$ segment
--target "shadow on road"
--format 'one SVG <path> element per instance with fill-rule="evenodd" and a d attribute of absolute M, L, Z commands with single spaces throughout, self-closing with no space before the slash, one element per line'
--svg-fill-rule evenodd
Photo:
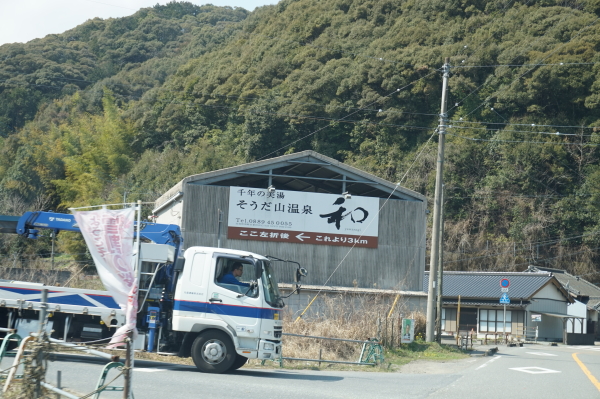
<path fill-rule="evenodd" d="M 304 380 L 311 381 L 334 382 L 344 380 L 344 378 L 336 376 L 312 375 L 302 374 L 298 372 L 290 371 L 269 371 L 249 370 L 245 370 L 241 369 L 229 374 L 238 375 L 242 375 L 252 377 L 257 377 L 277 379 Z"/>

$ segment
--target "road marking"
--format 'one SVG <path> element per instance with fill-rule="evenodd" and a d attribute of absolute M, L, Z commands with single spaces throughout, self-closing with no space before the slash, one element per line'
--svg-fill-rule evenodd
<path fill-rule="evenodd" d="M 572 356 L 577 363 L 586 375 L 595 386 L 600 392 L 600 382 L 596 379 L 582 362 L 578 359 L 577 354 L 578 353 L 573 353 Z"/>
<path fill-rule="evenodd" d="M 570 347 L 571 349 L 578 350 L 598 351 L 600 351 L 600 347 L 596 346 L 573 346 L 575 347 Z"/>
<path fill-rule="evenodd" d="M 536 367 L 522 367 L 518 368 L 509 368 L 512 370 L 528 373 L 533 374 L 540 374 L 555 373 L 559 373 L 562 371 L 558 371 L 544 368 Z"/>
<path fill-rule="evenodd" d="M 544 353 L 540 352 L 525 352 L 528 354 L 543 356 L 559 356 L 555 354 Z"/>
<path fill-rule="evenodd" d="M 156 372 L 170 371 L 172 369 L 156 368 L 134 368 L 134 371 L 145 372 L 149 373 Z"/>
<path fill-rule="evenodd" d="M 482 368 L 487 366 L 489 364 L 500 358 L 500 356 L 495 356 L 487 362 L 483 364 L 474 370 L 478 370 Z"/>

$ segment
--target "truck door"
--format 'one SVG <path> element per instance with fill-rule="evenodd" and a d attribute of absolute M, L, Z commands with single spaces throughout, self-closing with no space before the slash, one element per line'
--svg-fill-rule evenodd
<path fill-rule="evenodd" d="M 251 283 L 256 277 L 256 266 L 253 259 L 237 257 L 229 255 L 214 253 L 214 271 L 208 285 L 209 290 L 207 318 L 217 319 L 225 321 L 231 328 L 235 330 L 238 338 L 251 337 L 259 337 L 262 306 L 262 300 L 259 294 L 258 286 L 250 287 Z M 242 338 L 239 343 L 244 343 Z"/>
<path fill-rule="evenodd" d="M 178 316 L 182 318 L 204 318 L 207 305 L 207 285 L 210 266 L 211 254 L 207 252 L 199 251 L 194 252 L 189 251 L 185 253 L 185 262 L 186 266 L 182 274 L 179 279 L 180 283 L 177 287 L 176 296 L 176 301 L 174 311 L 174 316 Z M 188 268 L 187 265 L 192 265 Z M 182 319 L 181 322 L 186 322 Z"/>

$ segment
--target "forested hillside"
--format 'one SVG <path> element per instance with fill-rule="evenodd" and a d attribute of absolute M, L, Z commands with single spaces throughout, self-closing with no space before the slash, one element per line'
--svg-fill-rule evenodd
<path fill-rule="evenodd" d="M 199 6 L 184 2 L 144 9 L 125 19 L 90 20 L 72 30 L 26 43 L 0 45 L 0 214 L 20 215 L 25 210 L 51 209 L 64 211 L 71 206 L 153 199 L 187 175 L 311 148 L 433 198 L 442 79 L 441 67 L 446 56 L 450 61 L 446 158 L 445 267 L 452 270 L 523 270 L 530 264 L 562 268 L 593 281 L 600 281 L 597 271 L 600 246 L 600 116 L 600 1 L 520 0 L 516 1 L 450 0 L 282 0 L 278 5 L 261 7 L 251 13 L 239 8 Z M 48 239 L 33 243 L 12 237 L 0 237 L 0 262 L 7 262 L 21 254 L 47 254 Z M 60 251 L 82 251 L 72 238 L 60 240 Z"/>

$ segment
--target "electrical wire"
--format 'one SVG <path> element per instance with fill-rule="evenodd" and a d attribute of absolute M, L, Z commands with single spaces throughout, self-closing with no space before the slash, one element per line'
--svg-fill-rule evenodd
<path fill-rule="evenodd" d="M 354 57 L 370 59 L 383 62 L 395 64 L 402 65 L 410 67 L 414 67 L 414 64 L 410 63 L 405 63 L 388 59 L 381 57 L 364 55 L 360 53 L 349 51 L 318 46 L 312 43 L 299 41 L 282 39 L 274 36 L 269 36 L 257 33 L 252 33 L 251 36 L 259 36 L 270 39 L 275 40 L 282 42 L 291 43 L 297 44 L 301 46 L 312 47 L 318 49 L 330 51 L 342 54 L 348 54 Z"/>
<path fill-rule="evenodd" d="M 561 47 L 569 43 L 576 37 L 585 29 L 595 23 L 597 19 L 590 24 L 579 31 L 578 34 L 572 37 L 565 43 L 563 45 L 556 48 L 539 62 L 532 65 L 541 64 L 548 58 Z M 455 106 L 449 109 L 448 112 L 452 111 L 455 108 L 461 103 L 463 103 L 469 97 L 480 90 L 484 86 L 488 83 L 484 82 L 464 97 L 459 101 L 455 102 Z M 531 47 L 545 37 L 549 33 L 548 29 L 542 36 L 538 37 L 535 41 L 530 43 L 528 47 Z M 536 66 L 523 74 L 512 80 L 512 82 L 505 87 L 510 87 L 511 84 L 516 81 L 529 72 L 538 67 Z M 554 24 L 552 26 L 557 28 L 560 26 L 560 22 L 564 21 L 570 14 L 565 13 L 563 17 L 559 23 Z M 482 101 L 480 105 L 467 114 L 467 116 L 471 114 L 481 107 L 482 105 L 486 103 L 487 99 Z M 515 56 L 513 60 L 517 58 L 519 56 Z"/>
<path fill-rule="evenodd" d="M 284 146 L 265 155 L 257 160 L 261 160 L 269 156 L 293 145 L 333 125 L 331 123 L 310 133 Z M 429 74 L 396 90 L 368 104 L 365 108 L 370 106 L 376 103 L 378 103 L 405 89 L 432 75 L 433 73 L 437 72 L 437 70 Z M 354 114 L 361 110 L 358 110 L 353 112 L 338 120 L 341 121 Z"/>
<path fill-rule="evenodd" d="M 540 66 L 561 66 L 584 65 L 596 65 L 600 64 L 600 62 L 586 62 L 568 63 L 561 62 L 557 63 L 551 63 L 529 64 L 506 64 L 484 65 L 463 65 L 451 66 L 451 69 L 470 68 L 487 68 L 508 67 L 527 67 L 531 66 L 535 67 Z"/>
<path fill-rule="evenodd" d="M 582 238 L 598 234 L 600 231 L 595 232 L 579 236 L 574 236 L 569 238 L 559 239 L 548 241 L 533 242 L 529 244 L 523 245 L 517 250 L 520 252 L 527 250 L 527 247 L 535 246 L 537 247 L 542 246 L 547 246 L 559 243 L 564 241 L 568 241 L 580 238 Z M 491 254 L 453 260 L 444 261 L 444 264 L 449 263 L 455 263 L 476 260 L 481 259 L 492 258 L 517 252 L 514 249 L 503 252 L 498 252 Z M 449 253 L 448 251 L 444 251 L 445 253 Z"/>
<path fill-rule="evenodd" d="M 567 125 L 552 125 L 529 123 L 521 123 L 499 122 L 488 122 L 470 121 L 466 121 L 461 119 L 459 120 L 447 120 L 452 123 L 477 124 L 494 125 L 515 126 L 519 126 L 542 127 L 547 127 L 564 128 L 587 129 L 596 129 L 596 126 L 589 126 L 571 125 L 573 126 Z"/>
<path fill-rule="evenodd" d="M 533 144 L 556 145 L 567 145 L 590 146 L 600 146 L 600 144 L 588 143 L 579 143 L 559 142 L 547 141 L 549 142 L 529 141 L 510 140 L 490 139 L 483 139 L 468 137 L 463 136 L 450 133 L 446 133 L 447 135 L 472 141 L 484 142 L 503 143 L 520 143 Z"/>
<path fill-rule="evenodd" d="M 359 240 L 368 229 L 375 219 L 378 218 L 381 211 L 386 205 L 394 193 L 398 188 L 404 179 L 428 146 L 434 136 L 437 132 L 436 128 L 425 144 L 405 173 L 399 182 L 397 183 L 392 191 L 378 210 L 374 216 L 369 222 L 367 226 L 366 225 L 357 240 Z M 331 273 L 327 279 L 321 286 L 325 287 L 356 246 L 356 241 L 350 248 Z M 325 288 L 320 288 L 309 303 L 301 313 L 295 320 L 295 322 L 299 320 L 312 305 L 317 298 L 324 289 Z M 413 260 L 416 258 L 416 254 L 421 248 L 417 246 Z M 426 228 L 424 231 L 424 236 L 426 233 Z"/>
<path fill-rule="evenodd" d="M 573 36 L 567 41 L 556 47 L 545 56 L 538 62 L 534 64 L 531 68 L 519 75 L 515 78 L 507 85 L 506 85 L 504 90 L 501 89 L 499 92 L 501 93 L 509 87 L 515 82 L 535 69 L 551 56 L 557 52 L 571 42 L 576 38 L 582 34 L 582 32 L 597 22 L 600 18 L 600 17 L 597 17 L 589 24 L 581 29 Z M 485 104 L 484 100 L 481 104 L 466 114 L 466 117 L 470 115 L 480 108 Z"/>

